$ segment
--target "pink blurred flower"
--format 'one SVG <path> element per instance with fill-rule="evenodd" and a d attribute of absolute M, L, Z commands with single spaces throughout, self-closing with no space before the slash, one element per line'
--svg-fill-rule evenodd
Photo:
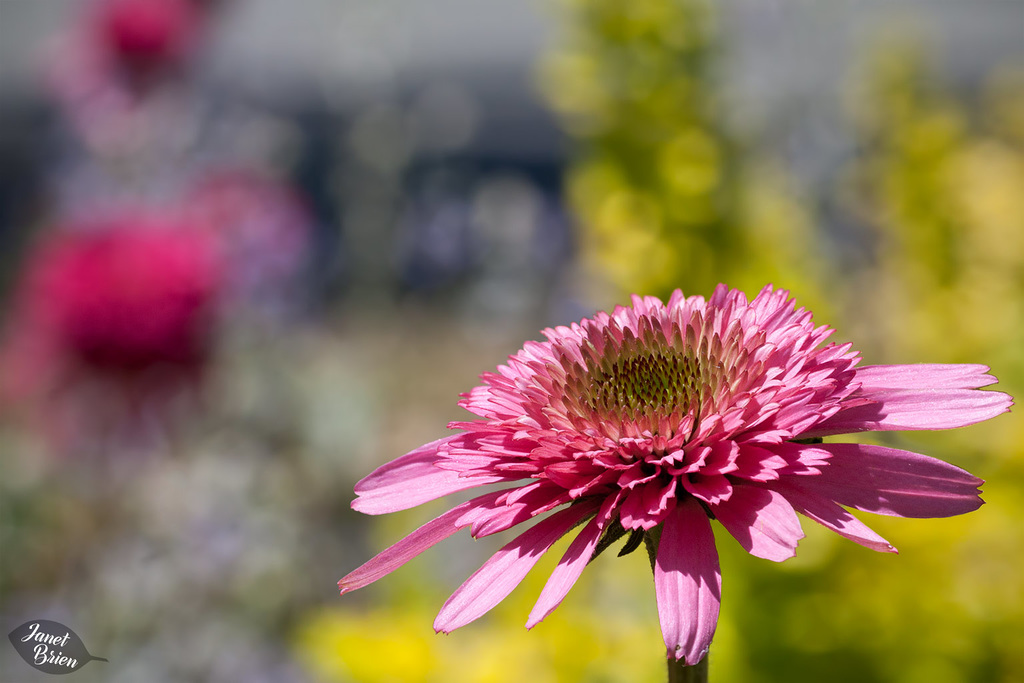
<path fill-rule="evenodd" d="M 370 584 L 460 529 L 469 527 L 474 538 L 490 535 L 552 512 L 498 551 L 447 600 L 433 626 L 446 633 L 480 617 L 507 596 L 558 538 L 582 525 L 545 586 L 526 624 L 532 628 L 557 607 L 588 563 L 613 540 L 631 532 L 625 551 L 644 539 L 656 551 L 653 580 L 667 655 L 694 665 L 705 655 L 717 626 L 722 578 L 710 521 L 717 520 L 751 555 L 779 562 L 793 556 L 803 534 L 797 512 L 874 551 L 895 552 L 894 547 L 850 514 L 846 508 L 902 517 L 945 517 L 978 509 L 981 480 L 953 465 L 916 453 L 881 446 L 847 443 L 806 443 L 819 437 L 865 431 L 943 429 L 973 424 L 1008 411 L 1012 401 L 1006 393 L 976 390 L 997 381 L 981 365 L 917 365 L 861 366 L 849 344 L 821 346 L 832 330 L 814 325 L 809 311 L 794 309 L 787 292 L 766 287 L 750 302 L 741 292 L 720 286 L 709 300 L 674 293 L 667 305 L 655 298 L 634 296 L 631 304 L 566 327 L 545 330 L 546 342 L 530 342 L 459 402 L 480 419 L 448 425 L 466 431 L 435 441 L 380 467 L 357 484 L 353 509 L 372 515 L 403 510 L 457 491 L 495 484 L 511 486 L 470 499 L 423 526 L 339 581 L 342 594 Z"/>
<path fill-rule="evenodd" d="M 3 377 L 0 383 L 9 408 L 26 403 L 35 408 L 56 438 L 79 436 L 78 431 L 99 428 L 114 412 L 116 424 L 197 385 L 210 353 L 213 320 L 221 275 L 220 263 L 210 240 L 204 235 L 167 220 L 144 215 L 130 215 L 89 227 L 63 228 L 30 252 L 16 289 L 0 361 Z M 86 397 L 100 393 L 112 402 L 99 405 Z"/>
<path fill-rule="evenodd" d="M 107 155 L 122 155 L 141 144 L 140 138 L 177 138 L 181 135 L 170 134 L 164 120 L 167 116 L 182 116 L 177 110 L 187 108 L 178 92 L 164 93 L 162 97 L 154 96 L 176 81 L 197 51 L 208 12 L 193 0 L 97 0 L 88 4 L 83 15 L 65 35 L 57 36 L 45 56 L 44 81 L 73 131 L 92 151 Z"/>
<path fill-rule="evenodd" d="M 136 75 L 180 64 L 192 50 L 200 24 L 197 6 L 189 0 L 102 0 L 97 13 L 97 37 L 108 53 L 124 69 Z"/>
<path fill-rule="evenodd" d="M 98 0 L 89 6 L 84 17 L 76 23 L 72 31 L 58 40 L 50 56 L 48 67 L 51 87 L 61 98 L 72 100 L 101 95 L 104 89 L 133 89 L 150 85 L 152 80 L 181 68 L 196 50 L 207 13 L 191 0 Z"/>

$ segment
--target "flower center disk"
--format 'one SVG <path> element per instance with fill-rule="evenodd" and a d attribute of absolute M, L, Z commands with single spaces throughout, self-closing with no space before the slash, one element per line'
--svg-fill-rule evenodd
<path fill-rule="evenodd" d="M 654 417 L 677 411 L 685 414 L 696 408 L 699 402 L 701 391 L 701 379 L 700 364 L 692 356 L 669 349 L 665 351 L 617 358 L 589 368 L 590 390 L 587 403 L 596 413 L 604 415 L 620 411 Z"/>

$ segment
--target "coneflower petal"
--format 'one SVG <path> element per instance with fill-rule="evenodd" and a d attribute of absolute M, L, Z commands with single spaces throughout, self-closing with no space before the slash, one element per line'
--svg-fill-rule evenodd
<path fill-rule="evenodd" d="M 784 495 L 796 511 L 849 540 L 879 552 L 897 553 L 896 548 L 886 540 L 856 518 L 844 508 L 828 499 L 806 491 L 794 482 L 794 478 L 786 478 L 779 481 L 772 482 L 766 486 Z"/>
<path fill-rule="evenodd" d="M 797 544 L 804 536 L 799 520 L 792 506 L 782 494 L 771 490 L 749 486 L 735 486 L 729 500 L 721 504 L 710 506 L 716 518 L 745 549 L 754 556 L 778 562 L 788 559 L 795 555 Z"/>
<path fill-rule="evenodd" d="M 494 510 L 496 502 L 505 492 L 497 491 L 480 496 L 457 506 L 420 527 L 361 566 L 344 577 L 338 584 L 341 594 L 366 586 L 393 571 L 429 548 L 471 524 L 482 512 Z"/>
<path fill-rule="evenodd" d="M 528 618 L 526 625 L 528 629 L 538 624 L 558 606 L 578 579 L 589 562 L 603 530 L 600 518 L 595 516 L 575 538 L 552 573 Z"/>
<path fill-rule="evenodd" d="M 979 487 L 984 482 L 962 469 L 946 462 L 917 453 L 868 444 L 838 444 L 826 443 L 813 447 L 831 453 L 828 464 L 818 475 L 798 476 L 793 479 L 803 488 L 847 507 L 884 515 L 919 518 L 946 517 L 971 512 L 982 505 Z"/>
<path fill-rule="evenodd" d="M 408 509 L 449 494 L 487 484 L 503 481 L 508 477 L 497 475 L 480 475 L 464 476 L 459 472 L 437 467 L 438 448 L 461 435 L 455 435 L 431 442 L 385 464 L 357 483 L 355 489 L 357 497 L 351 504 L 352 508 L 365 514 L 383 514 Z"/>
<path fill-rule="evenodd" d="M 706 654 L 716 629 L 721 599 L 721 575 L 717 551 L 709 520 L 703 508 L 693 498 L 679 503 L 667 517 L 661 534 L 654 570 L 655 589 L 660 622 L 668 656 L 675 659 L 683 659 L 687 665 L 696 664 Z"/>
<path fill-rule="evenodd" d="M 859 404 L 841 410 L 808 430 L 803 436 L 822 436 L 870 431 L 913 430 L 931 430 L 955 428 L 972 425 L 997 416 L 1009 410 L 1013 402 L 1010 396 L 1002 392 L 955 388 L 926 389 L 922 388 L 863 388 L 850 397 Z"/>
<path fill-rule="evenodd" d="M 434 623 L 435 631 L 447 633 L 479 618 L 505 598 L 523 579 L 545 552 L 567 532 L 582 520 L 595 513 L 599 504 L 594 500 L 563 509 L 542 520 L 502 548 L 453 593 L 443 606 Z"/>
<path fill-rule="evenodd" d="M 856 369 L 855 381 L 860 383 L 863 389 L 883 389 L 887 388 L 910 389 L 975 389 L 995 384 L 997 379 L 989 374 L 990 370 L 988 366 L 977 364 L 921 364 L 861 366 Z"/>

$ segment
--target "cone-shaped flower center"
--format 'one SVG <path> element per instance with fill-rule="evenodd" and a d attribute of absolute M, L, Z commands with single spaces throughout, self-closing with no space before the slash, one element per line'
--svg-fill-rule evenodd
<path fill-rule="evenodd" d="M 587 424 L 613 438 L 653 433 L 669 438 L 683 428 L 688 432 L 717 401 L 723 387 L 729 387 L 735 363 L 723 364 L 723 355 L 734 361 L 743 359 L 725 355 L 724 350 L 737 344 L 736 334 L 731 335 L 727 344 L 712 334 L 710 339 L 675 322 L 667 326 L 648 318 L 641 318 L 637 334 L 602 333 L 602 340 L 581 345 L 578 353 L 564 352 L 559 355 L 566 379 L 563 390 L 567 417 L 579 429 L 585 429 Z"/>
<path fill-rule="evenodd" d="M 605 358 L 601 364 L 589 367 L 590 393 L 586 400 L 592 409 L 603 414 L 617 410 L 650 415 L 678 410 L 686 414 L 698 406 L 702 382 L 699 363 L 691 354 L 677 352 L 673 348 L 610 359 Z"/>

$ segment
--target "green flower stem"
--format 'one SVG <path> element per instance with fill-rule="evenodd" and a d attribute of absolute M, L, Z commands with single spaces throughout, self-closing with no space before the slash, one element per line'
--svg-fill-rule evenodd
<path fill-rule="evenodd" d="M 708 683 L 708 656 L 706 655 L 697 664 L 690 666 L 686 665 L 682 660 L 678 660 L 672 657 L 667 658 L 668 683 Z M 644 539 L 653 573 L 655 564 L 662 528 L 660 525 L 647 531 Z"/>
<path fill-rule="evenodd" d="M 696 665 L 690 666 L 685 665 L 682 660 L 667 659 L 668 677 L 668 683 L 707 683 L 708 679 L 708 657 L 704 656 Z"/>

